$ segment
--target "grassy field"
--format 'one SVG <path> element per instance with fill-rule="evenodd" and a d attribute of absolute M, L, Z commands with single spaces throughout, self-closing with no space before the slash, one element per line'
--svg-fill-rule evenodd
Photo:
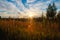
<path fill-rule="evenodd" d="M 55 22 L 46 20 L 40 21 L 35 21 L 32 19 L 28 19 L 27 21 L 23 21 L 19 20 L 21 21 L 17 20 L 10 20 L 12 19 L 6 20 L 0 19 L 0 40 L 60 40 L 60 34 L 59 27 L 59 23 L 55 21 L 53 21 Z"/>

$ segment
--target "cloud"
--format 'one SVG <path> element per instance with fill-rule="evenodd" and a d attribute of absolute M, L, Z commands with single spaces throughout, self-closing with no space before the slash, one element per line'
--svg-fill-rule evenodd
<path fill-rule="evenodd" d="M 6 2 L 2 1 L 0 1 L 0 13 L 1 15 L 0 16 L 5 16 L 3 17 L 8 16 L 6 17 L 10 16 L 14 17 L 15 15 L 15 17 L 22 15 L 21 14 L 21 13 L 19 14 L 21 15 L 18 15 L 18 11 L 19 12 L 22 12 L 13 4 L 9 2 L 4 1 Z"/>
<path fill-rule="evenodd" d="M 46 9 L 50 3 L 53 3 L 53 1 L 55 2 L 58 9 L 59 11 L 60 7 L 60 0 L 56 1 L 56 0 L 0 0 L 0 14 L 2 15 L 6 15 L 7 16 L 11 14 L 13 17 L 15 14 L 16 17 L 21 16 L 19 17 L 23 16 L 24 17 L 28 15 L 25 15 L 29 12 L 33 12 L 34 15 L 35 13 L 38 17 L 38 15 L 41 16 L 42 15 L 42 11 L 43 11 L 45 16 L 46 10 Z M 20 13 L 21 14 L 18 13 L 19 11 Z"/>
<path fill-rule="evenodd" d="M 27 0 L 27 3 L 33 2 L 37 0 Z"/>

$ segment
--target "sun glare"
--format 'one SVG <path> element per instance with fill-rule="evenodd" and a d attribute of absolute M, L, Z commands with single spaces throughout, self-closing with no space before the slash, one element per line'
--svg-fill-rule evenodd
<path fill-rule="evenodd" d="M 29 14 L 29 16 L 31 19 L 34 15 L 33 14 Z"/>
<path fill-rule="evenodd" d="M 34 14 L 32 12 L 28 12 L 27 14 L 28 18 L 33 18 L 34 16 Z"/>
<path fill-rule="evenodd" d="M 37 17 L 38 14 L 32 11 L 27 11 L 26 15 L 28 19 L 29 18 L 32 18 Z"/>

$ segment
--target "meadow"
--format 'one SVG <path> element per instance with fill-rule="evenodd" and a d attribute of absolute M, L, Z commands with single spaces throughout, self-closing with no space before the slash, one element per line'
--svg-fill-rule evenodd
<path fill-rule="evenodd" d="M 10 18 L 6 19 L 2 18 L 4 19 L 0 19 L 0 40 L 60 40 L 60 29 L 59 31 L 60 27 L 60 22 L 58 20 L 54 20 L 50 21 L 52 20 L 42 19 L 44 20 L 38 19 L 12 19 Z"/>

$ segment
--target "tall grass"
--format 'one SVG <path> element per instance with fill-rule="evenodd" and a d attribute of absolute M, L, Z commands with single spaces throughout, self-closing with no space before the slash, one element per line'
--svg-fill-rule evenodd
<path fill-rule="evenodd" d="M 0 40 L 59 40 L 60 39 L 60 35 L 59 26 L 60 26 L 58 21 L 57 20 L 53 21 L 55 22 L 44 19 L 43 21 L 39 21 L 31 20 L 23 21 L 19 20 L 21 21 L 17 20 L 12 20 L 10 19 L 6 20 L 0 19 Z"/>

